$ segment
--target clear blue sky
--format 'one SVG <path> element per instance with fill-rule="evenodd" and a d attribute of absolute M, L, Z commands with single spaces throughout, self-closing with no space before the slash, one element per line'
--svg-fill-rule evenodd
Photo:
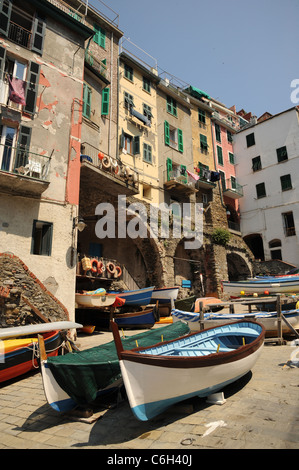
<path fill-rule="evenodd" d="M 291 81 L 299 78 L 299 0 L 181 0 L 102 0 L 119 15 L 119 28 L 130 40 L 157 60 L 159 68 L 204 91 L 227 106 L 236 105 L 237 111 L 243 108 L 258 116 L 266 111 L 276 114 L 295 105 L 291 100 Z M 107 12 L 97 0 L 90 0 L 100 11 Z"/>

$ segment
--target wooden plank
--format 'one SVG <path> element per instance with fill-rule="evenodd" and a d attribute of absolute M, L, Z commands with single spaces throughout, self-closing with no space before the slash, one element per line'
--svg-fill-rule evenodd
<path fill-rule="evenodd" d="M 50 323 L 50 322 L 34 305 L 30 302 L 28 298 L 23 295 L 22 296 L 22 300 L 33 310 L 34 314 L 36 314 L 39 318 L 40 319 L 45 323 Z"/>

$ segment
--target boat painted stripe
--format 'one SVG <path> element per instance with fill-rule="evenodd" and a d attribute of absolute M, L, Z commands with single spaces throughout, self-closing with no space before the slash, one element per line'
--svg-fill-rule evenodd
<path fill-rule="evenodd" d="M 177 403 L 196 396 L 203 398 L 208 396 L 220 390 L 231 383 L 239 379 L 248 373 L 248 371 L 242 374 L 222 383 L 199 391 L 195 391 L 191 393 L 179 396 L 173 397 L 169 399 L 153 402 L 147 403 L 133 407 L 132 410 L 137 419 L 141 421 L 146 421 L 156 416 L 168 408 Z"/>
<path fill-rule="evenodd" d="M 50 405 L 55 411 L 60 412 L 64 412 L 69 411 L 73 409 L 77 406 L 78 406 L 76 402 L 73 399 L 69 398 L 67 399 L 62 400 L 55 402 L 49 403 Z"/>

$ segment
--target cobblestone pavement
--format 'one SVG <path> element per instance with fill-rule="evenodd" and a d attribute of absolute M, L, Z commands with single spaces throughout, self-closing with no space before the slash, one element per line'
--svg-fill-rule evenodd
<path fill-rule="evenodd" d="M 205 399 L 196 398 L 176 405 L 151 421 L 147 422 L 139 422 L 133 415 L 126 399 L 108 410 L 96 409 L 93 423 L 75 420 L 69 416 L 56 413 L 47 403 L 44 395 L 41 376 L 39 370 L 16 380 L 5 383 L 0 387 L 0 449 L 104 449 L 115 450 L 127 449 L 133 451 L 144 449 L 177 449 L 183 452 L 198 449 L 299 449 L 299 369 L 290 359 L 296 348 L 289 343 L 286 345 L 266 344 L 258 361 L 251 372 L 246 377 L 225 388 L 226 403 L 222 406 L 207 404 Z M 110 331 L 77 338 L 82 349 L 112 340 Z"/>

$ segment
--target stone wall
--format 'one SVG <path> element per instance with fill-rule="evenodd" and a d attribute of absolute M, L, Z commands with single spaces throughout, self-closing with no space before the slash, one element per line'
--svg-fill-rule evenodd
<path fill-rule="evenodd" d="M 0 253 L 0 327 L 17 326 L 32 323 L 41 323 L 45 321 L 60 321 L 69 320 L 69 314 L 67 310 L 46 288 L 39 280 L 18 257 L 10 253 Z"/>

